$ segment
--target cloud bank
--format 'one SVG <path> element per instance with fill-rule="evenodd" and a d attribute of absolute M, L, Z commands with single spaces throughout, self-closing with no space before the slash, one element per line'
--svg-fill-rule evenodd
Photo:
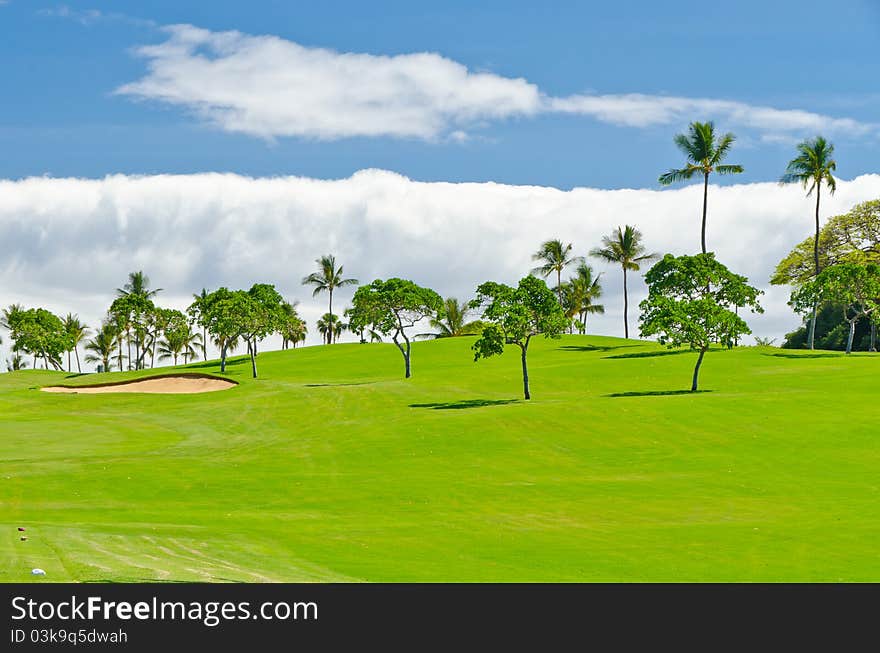
<path fill-rule="evenodd" d="M 185 108 L 219 129 L 266 138 L 293 136 L 327 140 L 355 137 L 386 136 L 429 140 L 466 138 L 468 129 L 490 122 L 552 113 L 581 115 L 612 125 L 636 127 L 684 123 L 695 118 L 712 118 L 775 138 L 822 131 L 858 136 L 880 133 L 880 127 L 847 118 L 837 118 L 798 109 L 781 109 L 727 100 L 638 94 L 582 94 L 565 97 L 551 97 L 525 79 L 469 70 L 465 65 L 433 52 L 381 56 L 304 46 L 275 36 L 252 36 L 235 31 L 215 32 L 189 25 L 164 26 L 165 42 L 138 48 L 135 53 L 146 61 L 147 73 L 140 79 L 122 86 L 115 92 L 132 98 L 152 100 Z"/>
<path fill-rule="evenodd" d="M 201 287 L 247 287 L 257 281 L 274 283 L 288 299 L 298 299 L 314 333 L 314 320 L 325 310 L 325 297 L 314 298 L 300 283 L 320 254 L 335 253 L 348 274 L 366 282 L 378 277 L 405 276 L 432 287 L 445 296 L 472 297 L 477 284 L 487 279 L 512 283 L 532 269 L 531 255 L 543 240 L 556 237 L 573 242 L 578 253 L 585 254 L 616 225 L 630 223 L 642 228 L 648 247 L 658 252 L 691 253 L 699 251 L 700 185 L 670 190 L 608 190 L 581 188 L 565 191 L 550 187 L 473 183 L 416 182 L 389 171 L 363 170 L 344 180 L 322 180 L 298 177 L 251 178 L 230 174 L 135 176 L 114 175 L 102 179 L 46 178 L 0 181 L 0 229 L 3 251 L 0 261 L 0 304 L 42 305 L 58 313 L 77 312 L 91 325 L 97 324 L 128 272 L 142 268 L 162 292 L 162 304 L 183 308 Z M 760 183 L 710 188 L 708 243 L 723 262 L 769 292 L 762 300 L 768 312 L 748 319 L 756 335 L 780 337 L 800 322 L 786 305 L 787 290 L 767 286 L 774 265 L 798 242 L 811 233 L 812 205 L 799 187 Z M 590 319 L 589 332 L 623 335 L 620 270 L 594 261 L 603 275 L 605 315 Z M 840 182 L 837 193 L 823 203 L 823 216 L 842 213 L 858 202 L 880 197 L 880 174 Z M 633 306 L 646 296 L 639 278 L 630 283 Z M 336 301 L 340 307 L 351 295 L 348 289 Z"/>

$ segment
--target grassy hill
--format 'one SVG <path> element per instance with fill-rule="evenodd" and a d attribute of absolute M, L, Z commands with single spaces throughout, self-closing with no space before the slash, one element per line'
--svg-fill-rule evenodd
<path fill-rule="evenodd" d="M 664 351 L 655 345 L 611 338 L 570 336 L 557 341 L 535 340 L 530 355 L 533 401 L 521 402 L 518 353 L 473 364 L 469 338 L 417 343 L 413 355 L 414 379 L 403 380 L 401 358 L 392 345 L 338 345 L 259 354 L 261 379 L 251 381 L 248 359 L 234 359 L 227 372 L 242 385 L 226 391 L 197 395 L 67 395 L 38 392 L 42 384 L 94 382 L 98 377 L 33 371 L 0 375 L 0 581 L 27 581 L 34 566 L 47 570 L 46 581 L 595 581 L 880 580 L 880 423 L 877 397 L 880 356 L 744 348 L 707 354 L 699 394 L 674 394 L 688 387 L 695 353 Z M 215 362 L 188 366 L 199 371 L 218 372 Z M 151 374 L 141 373 L 102 375 L 103 381 Z M 28 542 L 20 542 L 16 526 L 27 527 Z"/>

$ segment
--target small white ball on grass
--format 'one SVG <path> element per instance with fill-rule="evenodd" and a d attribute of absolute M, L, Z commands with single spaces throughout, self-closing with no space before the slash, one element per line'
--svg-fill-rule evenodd
<path fill-rule="evenodd" d="M 34 568 L 31 573 L 34 575 L 42 576 L 47 575 L 45 571 L 39 568 Z"/>

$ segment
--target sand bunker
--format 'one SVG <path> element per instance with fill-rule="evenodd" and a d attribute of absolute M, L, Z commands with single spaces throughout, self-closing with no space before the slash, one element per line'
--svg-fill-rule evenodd
<path fill-rule="evenodd" d="M 211 392 L 229 389 L 238 384 L 218 377 L 191 375 L 174 375 L 170 376 L 152 377 L 146 379 L 98 385 L 82 386 L 52 386 L 40 388 L 43 392 L 78 394 L 131 393 L 184 394 Z"/>

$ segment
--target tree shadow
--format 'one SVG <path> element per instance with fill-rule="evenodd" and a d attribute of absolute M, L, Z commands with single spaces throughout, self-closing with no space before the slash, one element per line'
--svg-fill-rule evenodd
<path fill-rule="evenodd" d="M 632 359 L 658 357 L 679 355 L 698 352 L 688 349 L 679 349 L 677 350 L 667 350 L 643 352 L 620 354 L 602 357 L 604 359 Z"/>
<path fill-rule="evenodd" d="M 842 357 L 846 354 L 840 353 L 783 353 L 762 353 L 763 356 L 777 357 L 791 359 L 800 359 L 833 358 Z"/>
<path fill-rule="evenodd" d="M 187 368 L 195 369 L 213 367 L 220 367 L 220 363 L 219 359 L 214 361 L 208 361 L 200 363 L 192 363 L 185 366 Z M 226 365 L 227 367 L 245 364 L 246 363 L 250 363 L 250 357 L 245 355 L 240 357 L 232 358 L 227 358 Z"/>
<path fill-rule="evenodd" d="M 610 351 L 622 348 L 628 348 L 642 346 L 641 344 L 628 344 L 626 345 L 603 346 L 589 345 L 563 345 L 557 348 L 561 350 L 588 352 L 594 352 L 598 351 L 603 352 Z"/>
<path fill-rule="evenodd" d="M 90 374 L 88 373 L 70 373 L 64 378 L 68 379 L 75 378 L 83 376 L 87 376 Z"/>
<path fill-rule="evenodd" d="M 667 391 L 635 391 L 609 394 L 603 396 L 612 398 L 629 397 L 664 396 L 688 395 L 706 393 L 712 392 L 712 390 L 699 390 L 695 391 L 685 390 L 669 390 Z"/>
<path fill-rule="evenodd" d="M 442 402 L 418 404 L 410 404 L 409 408 L 429 408 L 435 410 L 455 410 L 475 408 L 519 403 L 519 400 L 513 399 L 499 400 L 477 399 L 462 400 L 451 402 Z"/>

